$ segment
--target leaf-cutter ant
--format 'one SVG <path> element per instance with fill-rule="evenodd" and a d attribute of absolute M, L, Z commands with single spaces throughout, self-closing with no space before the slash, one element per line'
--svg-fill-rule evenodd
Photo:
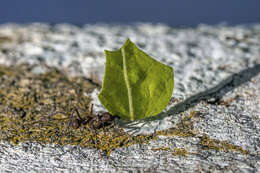
<path fill-rule="evenodd" d="M 82 118 L 79 113 L 78 109 L 74 109 L 73 114 L 72 112 L 72 116 L 75 112 L 77 116 L 76 118 L 74 115 L 73 119 L 72 117 L 69 123 L 69 126 L 75 129 L 79 128 L 81 125 L 85 125 L 87 124 L 91 127 L 97 129 L 98 129 L 107 125 L 111 124 L 111 123 L 115 118 L 117 116 L 114 116 L 107 112 L 105 112 L 101 114 L 97 114 L 97 115 L 93 117 L 93 104 L 91 104 L 90 111 L 90 116 L 89 116 L 85 119 Z"/>

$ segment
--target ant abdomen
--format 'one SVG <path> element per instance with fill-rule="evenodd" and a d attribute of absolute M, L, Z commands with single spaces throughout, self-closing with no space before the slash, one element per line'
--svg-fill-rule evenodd
<path fill-rule="evenodd" d="M 69 126 L 73 128 L 74 129 L 75 129 L 79 128 L 81 123 L 80 124 L 80 120 L 76 119 L 73 119 L 73 120 L 69 122 Z"/>

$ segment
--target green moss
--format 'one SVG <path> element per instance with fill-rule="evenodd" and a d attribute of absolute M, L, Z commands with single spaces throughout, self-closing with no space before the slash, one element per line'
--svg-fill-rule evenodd
<path fill-rule="evenodd" d="M 75 108 L 78 109 L 82 118 L 89 116 L 89 107 L 90 99 L 84 93 L 91 92 L 96 86 L 89 82 L 89 80 L 83 77 L 69 77 L 64 73 L 53 68 L 48 68 L 47 72 L 43 74 L 37 75 L 31 73 L 33 66 L 25 65 L 7 67 L 0 65 L 0 140 L 5 140 L 17 145 L 22 142 L 37 142 L 42 144 L 73 145 L 78 145 L 82 147 L 89 147 L 98 149 L 104 152 L 108 155 L 115 149 L 121 147 L 127 147 L 136 144 L 142 144 L 149 143 L 149 141 L 158 139 L 158 136 L 168 136 L 193 137 L 200 133 L 195 131 L 193 125 L 198 116 L 199 112 L 192 111 L 190 115 L 184 116 L 176 126 L 170 129 L 163 131 L 159 131 L 152 135 L 144 135 L 132 136 L 112 125 L 99 129 L 93 129 L 87 125 L 83 125 L 77 129 L 70 128 L 69 123 L 72 118 L 72 113 Z M 201 143 L 205 149 L 214 149 L 226 151 L 238 151 L 246 153 L 241 147 L 230 145 L 226 142 L 217 142 L 204 136 Z M 183 149 L 177 149 L 171 150 L 167 147 L 154 149 L 155 150 L 169 150 L 173 152 L 173 155 L 181 155 L 185 156 L 190 153 Z"/>
<path fill-rule="evenodd" d="M 147 143 L 149 140 L 157 138 L 152 135 L 131 136 L 121 130 L 111 126 L 100 129 L 93 129 L 87 126 L 82 126 L 78 129 L 74 129 L 68 125 L 72 117 L 72 112 L 76 107 L 80 112 L 82 118 L 90 116 L 88 112 L 89 106 L 90 98 L 86 97 L 84 93 L 89 92 L 96 86 L 91 84 L 88 80 L 82 77 L 78 77 L 70 78 L 56 69 L 50 68 L 46 74 L 36 75 L 29 73 L 32 67 L 27 65 L 20 66 L 14 66 L 10 67 L 0 66 L 0 114 L 0 140 L 6 140 L 14 144 L 29 141 L 33 141 L 45 144 L 53 143 L 59 145 L 79 145 L 83 147 L 93 147 L 102 150 L 109 155 L 113 149 L 120 147 L 126 147 L 138 143 Z"/>

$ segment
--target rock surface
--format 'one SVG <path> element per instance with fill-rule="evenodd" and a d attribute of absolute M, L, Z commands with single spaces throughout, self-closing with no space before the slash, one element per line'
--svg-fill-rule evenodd
<path fill-rule="evenodd" d="M 83 75 L 99 83 L 102 82 L 105 59 L 103 49 L 111 50 L 119 48 L 128 37 L 140 47 L 158 60 L 173 67 L 175 72 L 175 86 L 172 101 L 164 112 L 156 117 L 132 123 L 116 122 L 131 134 L 155 133 L 154 132 L 176 126 L 184 116 L 194 111 L 200 112 L 197 117 L 193 119 L 193 128 L 197 133 L 194 137 L 164 136 L 147 144 L 134 145 L 127 148 L 119 148 L 112 152 L 110 157 L 104 157 L 98 150 L 69 146 L 63 147 L 52 145 L 45 146 L 35 143 L 20 144 L 16 147 L 2 140 L 0 144 L 0 157 L 1 171 L 5 172 L 65 171 L 70 172 L 103 171 L 112 172 L 125 171 L 164 172 L 168 171 L 193 172 L 221 172 L 225 171 L 242 172 L 260 172 L 260 25 L 230 27 L 226 26 L 210 26 L 202 25 L 195 28 L 173 28 L 162 24 L 158 24 L 112 25 L 101 24 L 95 25 L 87 25 L 80 28 L 72 25 L 64 24 L 52 26 L 40 23 L 27 25 L 5 24 L 0 26 L 0 63 L 7 65 L 26 63 L 39 64 L 34 68 L 34 73 L 41 73 L 45 71 L 43 64 L 66 70 L 71 75 Z M 227 150 L 212 146 L 205 151 L 201 142 L 202 136 L 218 141 L 220 146 L 225 142 L 230 146 Z M 92 93 L 95 105 L 99 106 L 96 96 L 97 91 Z M 161 147 L 167 147 L 175 151 L 154 150 Z M 178 148 L 185 149 L 186 154 L 176 154 Z M 241 150 L 246 152 L 240 152 L 235 146 L 239 146 Z"/>

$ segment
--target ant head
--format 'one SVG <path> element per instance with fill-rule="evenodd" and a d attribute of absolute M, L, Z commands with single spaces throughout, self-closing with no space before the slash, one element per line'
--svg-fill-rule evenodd
<path fill-rule="evenodd" d="M 100 120 L 105 122 L 106 121 L 110 121 L 114 119 L 114 115 L 113 117 L 110 113 L 106 112 L 102 114 L 100 119 L 102 119 Z"/>

